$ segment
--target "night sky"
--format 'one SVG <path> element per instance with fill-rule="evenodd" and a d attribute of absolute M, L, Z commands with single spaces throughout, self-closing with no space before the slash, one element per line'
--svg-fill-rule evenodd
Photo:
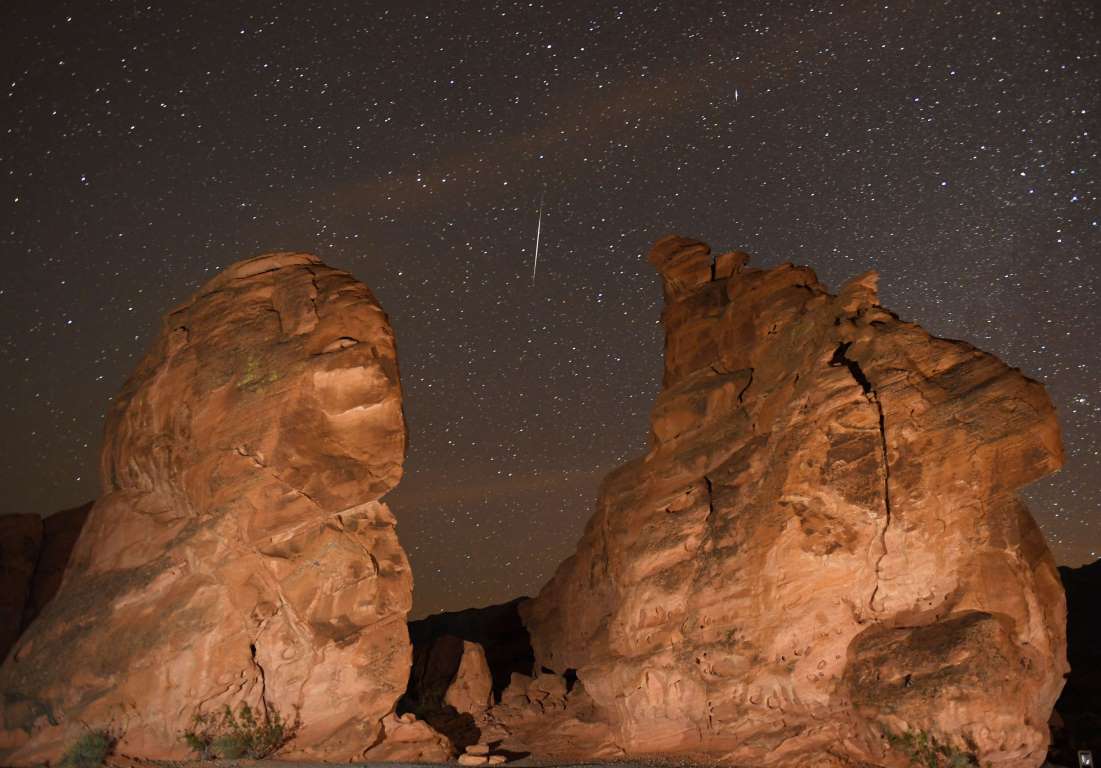
<path fill-rule="evenodd" d="M 671 231 L 754 253 L 756 264 L 806 263 L 834 288 L 866 268 L 880 269 L 883 304 L 936 334 L 970 341 L 1047 384 L 1060 413 L 1068 455 L 1064 471 L 1025 492 L 1059 562 L 1077 565 L 1101 555 L 1101 184 L 1101 23 L 1096 2 L 603 3 L 361 2 L 23 2 L 6 2 L 0 29 L 4 98 L 0 113 L 0 232 L 4 270 L 0 290 L 0 482 L 3 512 L 48 513 L 95 497 L 103 414 L 157 329 L 160 315 L 228 263 L 269 250 L 306 250 L 366 281 L 388 312 L 397 334 L 410 438 L 405 481 L 389 498 L 417 580 L 415 614 L 496 602 L 535 592 L 576 544 L 603 474 L 647 446 L 647 415 L 661 372 L 660 286 L 644 256 L 653 240 Z M 538 273 L 532 281 L 532 250 L 541 195 L 545 196 Z"/>

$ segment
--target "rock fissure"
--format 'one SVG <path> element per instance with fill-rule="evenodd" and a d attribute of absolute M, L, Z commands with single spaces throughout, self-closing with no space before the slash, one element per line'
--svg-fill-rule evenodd
<path fill-rule="evenodd" d="M 884 475 L 883 482 L 883 488 L 885 519 L 880 535 L 880 541 L 881 551 L 875 563 L 875 575 L 876 583 L 869 600 L 869 608 L 876 613 L 875 601 L 880 588 L 880 581 L 882 570 L 882 564 L 888 553 L 887 542 L 886 538 L 892 522 L 891 477 L 885 419 L 884 411 L 877 392 L 873 389 L 869 395 L 869 399 L 873 402 L 877 410 L 882 463 Z"/>
<path fill-rule="evenodd" d="M 253 665 L 257 672 L 258 676 L 260 690 L 259 693 L 259 702 L 266 719 L 269 715 L 269 707 L 267 695 L 265 670 L 257 658 L 257 646 L 255 640 L 249 644 L 250 657 Z"/>
<path fill-rule="evenodd" d="M 864 394 L 867 395 L 874 392 L 871 383 L 868 379 L 857 361 L 847 357 L 847 351 L 851 346 L 851 342 L 842 342 L 834 351 L 828 365 L 834 367 L 846 367 L 853 378 L 861 387 Z"/>
<path fill-rule="evenodd" d="M 708 525 L 708 528 L 712 527 L 715 510 L 712 479 L 705 474 L 703 478 L 706 488 L 708 511 L 705 519 Z"/>
<path fill-rule="evenodd" d="M 310 304 L 315 320 L 320 321 L 320 314 L 318 310 L 318 304 L 317 297 L 321 295 L 317 279 L 316 271 L 307 267 L 306 271 L 309 275 L 312 289 L 309 298 Z"/>
<path fill-rule="evenodd" d="M 315 506 L 323 508 L 321 504 L 312 496 L 300 488 L 292 484 L 283 477 L 273 468 L 264 462 L 254 453 L 248 450 L 247 446 L 239 446 L 235 451 L 240 455 L 250 460 L 255 467 L 263 470 L 293 493 L 302 497 Z"/>
<path fill-rule="evenodd" d="M 858 276 L 834 296 L 804 267 L 752 268 L 743 257 L 706 259 L 707 245 L 673 235 L 656 243 L 649 258 L 662 276 L 666 341 L 662 390 L 651 416 L 651 445 L 647 455 L 616 470 L 602 485 L 595 516 L 577 546 L 536 598 L 522 609 L 539 666 L 575 669 L 627 755 L 701 756 L 739 764 L 884 764 L 889 761 L 873 735 L 902 722 L 929 734 L 949 734 L 971 745 L 977 762 L 999 768 L 1034 768 L 1044 760 L 1048 719 L 1066 667 L 1060 644 L 1064 629 L 1052 557 L 1011 491 L 1055 469 L 1061 461 L 1055 412 L 1043 388 L 967 343 L 940 340 L 878 307 L 875 273 Z M 694 500 L 691 514 L 653 515 L 680 489 L 706 487 L 710 500 Z M 746 371 L 751 365 L 752 389 L 734 394 L 727 376 L 695 377 L 695 371 Z M 678 542 L 707 541 L 706 555 L 687 562 Z M 817 638 L 815 654 L 791 654 L 791 638 Z M 1005 659 L 1028 658 L 1029 675 L 1005 675 Z M 858 390 L 845 377 L 823 379 L 823 364 L 846 368 Z M 891 386 L 869 373 L 909 377 L 910 387 Z M 930 595 L 953 595 L 951 604 L 926 612 Z M 859 332 L 859 355 L 837 335 Z M 890 412 L 907 415 L 905 428 L 885 423 Z M 906 570 L 894 568 L 895 552 L 906 554 Z M 905 499 L 905 528 L 896 506 Z M 998 733 L 983 727 L 994 716 Z"/>
<path fill-rule="evenodd" d="M 892 522 L 892 511 L 890 477 L 890 467 L 884 410 L 878 393 L 857 361 L 846 356 L 852 342 L 843 342 L 835 350 L 830 362 L 831 366 L 845 366 L 855 380 L 861 387 L 865 398 L 875 407 L 877 416 L 880 457 L 883 473 L 884 522 L 878 537 L 880 551 L 874 565 L 875 584 L 868 600 L 868 607 L 874 613 L 881 612 L 874 604 L 879 591 L 882 563 L 888 553 L 886 537 Z"/>
<path fill-rule="evenodd" d="M 747 382 L 737 394 L 737 399 L 739 403 L 744 402 L 744 395 L 753 384 L 754 374 L 754 368 L 748 368 L 749 376 Z"/>

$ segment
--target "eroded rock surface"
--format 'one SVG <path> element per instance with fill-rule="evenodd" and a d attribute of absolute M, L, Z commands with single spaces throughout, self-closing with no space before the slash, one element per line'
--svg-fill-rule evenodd
<path fill-rule="evenodd" d="M 90 502 L 81 506 L 61 511 L 44 518 L 30 514 L 0 515 L 0 663 L 5 657 L 20 635 L 58 590 L 73 548 L 92 504 Z"/>
<path fill-rule="evenodd" d="M 430 726 L 427 722 L 417 719 L 411 712 L 399 716 L 392 713 L 384 718 L 382 724 L 383 728 L 380 741 L 365 752 L 364 759 L 371 762 L 416 763 L 446 763 L 453 756 L 454 748 L 449 739 Z"/>
<path fill-rule="evenodd" d="M 42 521 L 42 542 L 38 553 L 34 576 L 24 609 L 23 618 L 23 628 L 27 627 L 59 590 L 66 567 L 94 502 L 88 502 L 80 506 L 60 511 L 45 517 Z"/>
<path fill-rule="evenodd" d="M 42 520 L 38 515 L 26 514 L 0 515 L 0 661 L 4 658 L 19 636 L 22 625 L 24 612 L 33 586 L 33 579 L 43 534 Z"/>
<path fill-rule="evenodd" d="M 490 765 L 531 755 L 537 760 L 563 762 L 623 758 L 624 752 L 613 742 L 611 726 L 572 674 L 560 675 L 536 669 L 527 631 L 521 622 L 518 611 L 524 597 L 504 604 L 435 615 L 410 623 L 410 635 L 414 645 L 414 660 L 408 689 L 397 711 L 413 713 L 451 740 L 463 765 Z"/>
<path fill-rule="evenodd" d="M 443 690 L 453 678 L 457 668 L 458 658 L 454 651 L 459 647 L 454 640 L 448 640 L 437 649 L 436 643 L 446 636 L 478 644 L 483 649 L 493 680 L 493 691 L 498 697 L 509 683 L 512 673 L 530 674 L 534 662 L 529 635 L 519 616 L 518 605 L 524 598 L 518 598 L 506 603 L 452 612 L 438 613 L 409 623 L 410 639 L 414 647 L 414 659 L 408 694 L 414 701 L 431 696 L 432 689 Z M 450 661 L 444 664 L 441 655 L 449 655 Z M 439 680 L 429 679 L 434 674 Z"/>
<path fill-rule="evenodd" d="M 411 576 L 390 509 L 378 500 L 399 481 L 405 447 L 405 429 L 393 334 L 383 311 L 365 285 L 309 255 L 280 252 L 234 264 L 204 286 L 187 303 L 167 314 L 161 331 L 109 413 L 101 464 L 104 494 L 91 511 L 58 593 L 19 641 L 0 671 L 0 763 L 24 765 L 56 758 L 64 742 L 84 728 L 108 726 L 120 734 L 119 752 L 154 759 L 185 755 L 180 736 L 195 714 L 245 702 L 302 723 L 288 755 L 329 759 L 354 759 L 384 736 L 381 723 L 405 688 L 411 656 L 405 621 L 411 602 Z"/>
<path fill-rule="evenodd" d="M 454 678 L 444 694 L 443 701 L 460 713 L 475 715 L 486 710 L 493 703 L 492 688 L 492 677 L 486 659 L 485 652 L 479 644 L 462 640 L 462 650 L 457 671 Z"/>
<path fill-rule="evenodd" d="M 565 677 L 543 672 L 533 677 L 515 674 L 496 705 L 476 718 L 482 741 L 492 745 L 496 753 L 512 758 L 531 755 L 538 760 L 564 763 L 623 759 L 625 752 L 615 741 L 614 734 L 607 717 L 595 704 L 582 685 L 569 683 Z"/>
<path fill-rule="evenodd" d="M 878 305 L 875 274 L 858 277 L 832 296 L 806 267 L 747 268 L 745 253 L 714 254 L 702 243 L 671 236 L 659 242 L 649 256 L 664 278 L 666 350 L 663 386 L 653 410 L 651 451 L 608 475 L 580 544 L 534 601 L 521 607 L 539 665 L 563 673 L 572 668 L 627 754 L 697 754 L 743 764 L 896 763 L 885 735 L 921 732 L 994 766 L 1037 766 L 1044 759 L 1048 719 L 1066 668 L 1063 591 L 1045 541 L 1014 491 L 1060 467 L 1062 450 L 1056 417 L 1044 387 L 967 343 L 935 338 Z"/>

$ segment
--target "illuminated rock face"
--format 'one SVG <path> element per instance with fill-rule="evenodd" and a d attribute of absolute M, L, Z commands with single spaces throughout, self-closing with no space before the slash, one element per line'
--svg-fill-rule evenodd
<path fill-rule="evenodd" d="M 564 562 L 536 599 L 522 608 L 539 665 L 561 672 L 571 668 L 614 727 L 616 743 L 630 754 L 701 754 L 744 765 L 861 761 L 884 764 L 900 759 L 884 735 L 922 732 L 977 756 L 983 765 L 1035 767 L 1045 758 L 1048 718 L 1066 672 L 1064 597 L 1051 555 L 1015 490 L 1059 468 L 1063 456 L 1056 417 L 1044 387 L 966 343 L 936 338 L 878 306 L 874 273 L 859 277 L 831 296 L 809 269 L 786 265 L 767 270 L 746 268 L 744 253 L 712 255 L 705 244 L 672 237 L 661 240 L 650 254 L 664 281 L 666 344 L 664 383 L 653 410 L 651 451 L 608 475 L 576 554 Z"/>
<path fill-rule="evenodd" d="M 374 744 L 407 679 L 411 653 L 406 627 L 413 580 L 388 507 L 378 500 L 400 480 L 406 437 L 393 334 L 384 313 L 365 285 L 309 255 L 279 252 L 234 264 L 201 288 L 188 303 L 166 314 L 161 332 L 116 401 L 109 415 L 102 455 L 103 496 L 90 513 L 58 593 L 19 641 L 0 671 L 0 763 L 22 765 L 57 757 L 63 743 L 87 726 L 109 726 L 121 735 L 120 753 L 166 759 L 187 754 L 180 736 L 195 714 L 245 702 L 302 722 L 289 754 L 326 759 L 352 759 Z"/>

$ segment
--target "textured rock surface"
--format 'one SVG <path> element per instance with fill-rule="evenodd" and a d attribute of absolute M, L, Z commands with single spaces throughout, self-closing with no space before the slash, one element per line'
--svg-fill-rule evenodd
<path fill-rule="evenodd" d="M 483 742 L 494 745 L 495 752 L 512 758 L 531 755 L 540 761 L 569 762 L 622 759 L 625 752 L 615 743 L 612 730 L 605 716 L 595 705 L 582 686 L 575 684 L 571 688 L 565 677 L 540 672 L 534 679 L 524 675 L 514 674 L 499 703 L 476 718 Z"/>
<path fill-rule="evenodd" d="M 91 506 L 90 502 L 82 506 L 58 512 L 43 519 L 37 515 L 25 514 L 0 516 L 0 662 L 5 657 L 20 635 L 58 590 L 71 553 Z"/>
<path fill-rule="evenodd" d="M 167 314 L 161 332 L 116 401 L 108 419 L 101 464 L 104 495 L 91 510 L 61 587 L 0 668 L 0 763 L 21 765 L 56 757 L 63 742 L 85 726 L 110 725 L 121 734 L 119 752 L 146 757 L 175 757 L 185 752 L 179 735 L 195 714 L 243 702 L 302 721 L 290 754 L 335 759 L 357 757 L 383 735 L 381 723 L 404 688 L 411 659 L 405 620 L 411 601 L 411 575 L 388 508 L 377 500 L 399 481 L 406 440 L 394 340 L 385 315 L 365 285 L 307 255 L 282 252 L 234 264 L 201 288 L 189 302 Z"/>
<path fill-rule="evenodd" d="M 457 670 L 443 697 L 444 703 L 452 707 L 460 713 L 473 714 L 485 711 L 493 702 L 492 691 L 492 679 L 484 651 L 479 644 L 462 640 L 462 650 Z"/>
<path fill-rule="evenodd" d="M 532 675 L 534 659 L 527 632 L 518 616 L 522 598 L 504 604 L 430 616 L 409 624 L 415 654 L 409 687 L 398 711 L 415 712 L 437 731 L 446 735 L 457 750 L 465 752 L 464 764 L 486 764 L 531 755 L 540 760 L 567 761 L 623 757 L 624 752 L 614 744 L 611 727 L 573 676 L 561 676 L 544 672 Z"/>
<path fill-rule="evenodd" d="M 4 658 L 19 637 L 24 613 L 33 584 L 33 579 L 43 534 L 42 520 L 38 515 L 26 514 L 0 515 L 0 661 Z"/>
<path fill-rule="evenodd" d="M 534 601 L 521 607 L 539 664 L 561 673 L 572 668 L 628 753 L 697 753 L 748 764 L 892 762 L 883 734 L 922 731 L 978 756 L 984 765 L 1035 767 L 1044 760 L 1047 722 L 1065 671 L 1064 594 L 1045 542 L 1014 490 L 1060 467 L 1062 452 L 1055 412 L 1042 386 L 966 343 L 934 338 L 878 305 L 874 273 L 855 278 L 834 297 L 806 267 L 746 268 L 741 252 L 713 256 L 705 244 L 673 237 L 660 241 L 649 256 L 664 278 L 666 354 L 663 386 L 652 412 L 652 450 L 606 477 L 597 506 L 578 547 Z"/>
<path fill-rule="evenodd" d="M 24 608 L 23 627 L 27 627 L 59 590 L 65 570 L 93 503 L 89 502 L 80 506 L 54 513 L 42 520 L 43 529 L 42 542 L 38 555 L 33 582 Z"/>
<path fill-rule="evenodd" d="M 459 750 L 478 742 L 481 734 L 474 717 L 485 710 L 492 700 L 492 681 L 482 648 L 477 644 L 451 635 L 427 636 L 422 633 L 418 644 L 414 644 L 414 655 L 407 689 L 398 704 L 397 713 L 413 713 L 443 735 Z"/>
<path fill-rule="evenodd" d="M 417 719 L 412 713 L 399 716 L 390 713 L 383 721 L 383 736 L 381 741 L 366 752 L 363 759 L 373 762 L 421 763 L 441 763 L 450 760 L 454 752 L 453 746 L 448 739 L 425 722 Z"/>

